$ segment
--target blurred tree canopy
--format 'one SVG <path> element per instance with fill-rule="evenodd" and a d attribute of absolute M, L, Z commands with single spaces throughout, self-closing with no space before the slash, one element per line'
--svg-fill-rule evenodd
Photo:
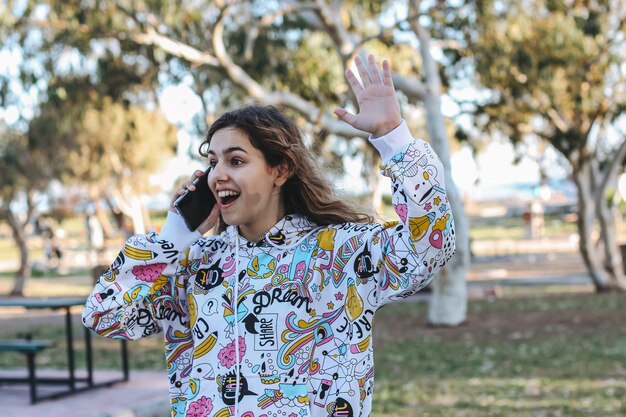
<path fill-rule="evenodd" d="M 616 185 L 616 175 L 626 155 L 626 135 L 617 128 L 620 117 L 623 125 L 626 103 L 626 72 L 624 65 L 626 58 L 626 4 L 622 1 L 538 1 L 521 0 L 510 2 L 486 1 L 474 2 L 476 9 L 476 32 L 474 38 L 468 36 L 479 82 L 490 91 L 487 99 L 478 104 L 475 113 L 484 130 L 504 132 L 515 144 L 533 136 L 549 143 L 569 162 L 573 179 L 578 191 L 578 223 L 581 253 L 598 291 L 617 289 L 626 290 L 626 281 L 616 239 L 612 198 Z M 597 238 L 592 233 L 597 226 L 601 232 Z"/>
<path fill-rule="evenodd" d="M 394 84 L 399 91 L 410 127 L 421 136 L 429 136 L 449 173 L 448 130 L 452 130 L 441 114 L 439 95 L 447 89 L 447 83 L 439 78 L 439 65 L 430 55 L 431 37 L 445 34 L 435 15 L 453 7 L 440 3 L 413 1 L 406 5 L 393 0 L 299 1 L 282 2 L 218 0 L 207 4 L 190 1 L 121 0 L 106 2 L 93 0 L 64 2 L 42 0 L 7 3 L 4 21 L 14 29 L 4 35 L 43 64 L 32 68 L 22 65 L 23 80 L 33 81 L 42 73 L 51 87 L 58 83 L 57 77 L 73 75 L 86 78 L 100 97 L 110 97 L 112 106 L 120 102 L 134 104 L 155 102 L 155 91 L 162 85 L 185 85 L 192 89 L 201 100 L 203 114 L 194 121 L 199 135 L 225 108 L 239 105 L 249 100 L 283 107 L 306 132 L 322 161 L 335 166 L 340 165 L 347 154 L 362 160 L 362 174 L 373 195 L 380 197 L 379 177 L 375 170 L 379 158 L 362 133 L 336 119 L 331 110 L 338 106 L 354 108 L 354 103 L 344 79 L 344 73 L 358 54 L 372 53 L 393 58 Z M 458 195 L 452 189 L 448 194 L 459 222 L 464 216 Z M 465 228 L 457 224 L 459 250 L 468 253 L 463 237 Z M 40 117 L 54 117 L 56 110 L 45 105 Z M 461 306 L 465 292 L 461 292 L 447 304 Z M 464 282 L 465 268 L 460 268 L 453 279 Z M 467 267 L 466 257 L 459 256 L 459 266 Z M 94 148 L 84 155 L 97 155 L 101 150 Z M 59 129 L 60 138 L 66 134 L 69 127 Z M 87 114 L 90 105 L 76 111 Z"/>

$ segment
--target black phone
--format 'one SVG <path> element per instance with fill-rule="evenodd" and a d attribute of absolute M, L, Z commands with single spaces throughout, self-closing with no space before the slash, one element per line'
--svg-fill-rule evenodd
<path fill-rule="evenodd" d="M 211 166 L 204 171 L 206 175 L 196 178 L 193 183 L 196 188 L 193 192 L 188 190 L 175 201 L 174 205 L 183 218 L 189 230 L 194 231 L 207 219 L 213 208 L 216 203 L 215 197 L 213 193 L 209 188 L 207 179 Z"/>

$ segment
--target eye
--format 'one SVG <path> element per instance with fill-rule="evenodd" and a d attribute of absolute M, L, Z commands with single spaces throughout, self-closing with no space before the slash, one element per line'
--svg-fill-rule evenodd
<path fill-rule="evenodd" d="M 235 165 L 239 165 L 243 164 L 243 160 L 242 160 L 238 158 L 235 158 L 231 159 L 231 164 L 237 166 Z"/>
<path fill-rule="evenodd" d="M 209 162 L 209 166 L 213 168 L 216 166 L 217 162 L 216 160 L 210 160 Z"/>

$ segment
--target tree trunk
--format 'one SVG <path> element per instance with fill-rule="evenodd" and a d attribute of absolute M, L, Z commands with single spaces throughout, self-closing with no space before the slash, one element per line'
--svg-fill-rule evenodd
<path fill-rule="evenodd" d="M 123 184 L 120 189 L 116 188 L 112 189 L 111 192 L 117 203 L 118 208 L 126 215 L 131 218 L 133 226 L 133 234 L 146 234 L 146 229 L 144 221 L 143 209 L 143 205 L 140 198 L 135 193 L 133 189 Z"/>
<path fill-rule="evenodd" d="M 11 211 L 10 209 L 7 209 L 6 216 L 7 221 L 12 231 L 12 234 L 16 244 L 20 252 L 20 264 L 14 280 L 14 284 L 13 288 L 9 294 L 11 296 L 23 296 L 26 283 L 31 273 L 31 268 L 29 262 L 29 252 L 24 226 L 19 220 Z"/>
<path fill-rule="evenodd" d="M 604 266 L 609 276 L 609 286 L 611 290 L 622 291 L 626 291 L 626 278 L 624 274 L 623 263 L 621 258 L 621 254 L 618 250 L 614 210 L 610 208 L 607 199 L 599 197 L 597 214 L 601 230 L 601 237 L 603 242 L 604 256 Z"/>
<path fill-rule="evenodd" d="M 424 98 L 428 133 L 433 147 L 443 163 L 446 182 L 447 197 L 454 217 L 456 240 L 456 254 L 448 263 L 439 274 L 433 285 L 433 293 L 428 314 L 428 324 L 436 326 L 457 326 L 466 320 L 468 296 L 466 278 L 470 260 L 469 253 L 469 226 L 460 195 L 452 179 L 450 163 L 450 156 L 448 140 L 443 116 L 441 110 L 441 82 L 438 72 L 437 64 L 430 53 L 430 35 L 415 22 L 413 28 L 420 41 L 420 51 L 423 62 L 426 91 Z M 415 4 L 415 10 L 419 9 Z"/>
<path fill-rule="evenodd" d="M 601 257 L 593 241 L 593 231 L 596 215 L 596 204 L 592 188 L 593 184 L 591 174 L 591 167 L 589 163 L 583 161 L 574 170 L 573 177 L 577 189 L 578 205 L 578 216 L 577 223 L 579 238 L 579 249 L 585 265 L 592 280 L 597 292 L 604 292 L 610 290 L 609 277 L 602 264 Z M 573 163 L 572 166 L 576 167 L 578 165 Z"/>
<path fill-rule="evenodd" d="M 105 237 L 110 237 L 114 235 L 114 231 L 110 220 L 108 216 L 106 207 L 102 203 L 99 195 L 94 195 L 96 196 L 92 196 L 92 201 L 94 205 L 95 209 L 95 213 L 98 220 L 102 228 Z"/>
<path fill-rule="evenodd" d="M 133 228 L 134 234 L 146 234 L 146 227 L 144 222 L 143 205 L 140 199 L 140 197 L 136 195 L 131 197 L 131 209 L 130 216 L 132 220 L 133 224 Z"/>

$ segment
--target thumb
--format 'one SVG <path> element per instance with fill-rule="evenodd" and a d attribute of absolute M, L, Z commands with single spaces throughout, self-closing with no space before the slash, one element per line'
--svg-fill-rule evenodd
<path fill-rule="evenodd" d="M 338 108 L 333 111 L 336 116 L 345 122 L 353 126 L 353 125 L 355 121 L 355 116 L 344 109 L 342 108 Z"/>

